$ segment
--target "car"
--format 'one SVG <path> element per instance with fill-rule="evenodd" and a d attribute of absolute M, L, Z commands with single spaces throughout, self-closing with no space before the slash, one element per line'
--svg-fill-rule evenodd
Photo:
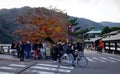
<path fill-rule="evenodd" d="M 10 54 L 12 54 L 14 56 L 18 55 L 17 54 L 17 49 L 10 49 Z"/>

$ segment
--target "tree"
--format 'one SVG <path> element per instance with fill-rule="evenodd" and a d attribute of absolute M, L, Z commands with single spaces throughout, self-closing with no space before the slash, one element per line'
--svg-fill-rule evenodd
<path fill-rule="evenodd" d="M 68 36 L 69 35 L 65 33 L 67 33 L 67 28 L 66 30 L 68 22 L 67 19 L 68 16 L 66 14 L 59 10 L 55 8 L 54 9 L 52 8 L 53 9 L 39 8 L 33 8 L 29 10 L 28 11 L 26 14 L 20 14 L 17 20 L 18 23 L 23 24 L 24 24 L 24 28 L 22 28 L 16 31 L 14 34 L 20 35 L 23 40 L 28 40 L 35 41 L 37 39 L 43 39 L 49 37 L 53 39 L 55 40 L 53 41 L 58 41 L 59 39 L 63 40 L 67 40 L 66 39 Z"/>
<path fill-rule="evenodd" d="M 104 26 L 106 27 L 103 27 L 102 32 L 102 34 L 105 34 L 111 32 L 111 30 L 108 26 Z"/>
<path fill-rule="evenodd" d="M 111 30 L 112 31 L 120 30 L 120 27 L 112 27 Z"/>

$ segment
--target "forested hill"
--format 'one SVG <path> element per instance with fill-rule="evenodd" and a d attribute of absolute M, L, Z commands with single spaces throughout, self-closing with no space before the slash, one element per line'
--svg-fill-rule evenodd
<path fill-rule="evenodd" d="M 18 19 L 18 14 L 22 13 L 26 13 L 28 9 L 32 9 L 31 8 L 26 6 L 26 7 L 19 8 L 7 9 L 1 9 L 0 12 L 0 43 L 10 43 L 15 40 L 19 38 L 15 36 L 14 37 L 13 33 L 15 30 L 21 27 L 21 25 L 18 25 L 16 22 L 17 17 Z M 79 25 L 82 29 L 89 28 L 89 29 L 93 27 L 96 27 L 102 29 L 104 25 L 106 26 L 106 23 L 101 22 L 103 23 L 98 23 L 94 21 L 88 20 L 90 19 L 81 18 L 77 18 L 79 23 Z M 108 25 L 107 23 L 107 26 L 111 27 L 112 24 L 112 28 L 114 26 L 116 26 L 116 25 L 113 25 L 116 23 L 112 23 L 110 21 Z M 117 26 L 118 27 L 120 27 L 120 23 L 117 23 Z"/>

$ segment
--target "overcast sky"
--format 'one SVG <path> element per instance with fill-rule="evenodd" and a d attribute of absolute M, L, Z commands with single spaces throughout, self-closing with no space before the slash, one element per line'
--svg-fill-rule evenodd
<path fill-rule="evenodd" d="M 7 8 L 7 9 L 12 8 L 19 8 L 24 6 L 37 7 L 51 7 L 49 6 L 55 7 L 62 10 L 66 10 L 64 11 L 67 12 L 68 15 L 74 16 L 82 18 L 86 18 L 92 20 L 96 22 L 106 21 L 115 22 L 120 22 L 120 0 L 0 0 L 0 9 Z"/>

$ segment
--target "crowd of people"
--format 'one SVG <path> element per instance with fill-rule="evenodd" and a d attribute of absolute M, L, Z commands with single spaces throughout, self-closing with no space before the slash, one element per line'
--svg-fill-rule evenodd
<path fill-rule="evenodd" d="M 36 41 L 34 43 L 30 43 L 30 41 L 25 41 L 27 42 L 21 41 L 20 42 L 16 42 L 18 43 L 14 42 L 12 43 L 11 48 L 12 49 L 16 50 L 17 54 L 17 58 L 20 58 L 20 61 L 25 61 L 23 60 L 28 61 L 29 61 L 33 58 L 36 60 L 40 59 L 42 57 L 44 60 L 46 56 L 45 53 L 46 49 L 46 45 L 47 44 Z"/>
<path fill-rule="evenodd" d="M 43 59 L 47 59 L 46 49 L 47 45 L 48 44 L 44 42 L 40 42 L 36 40 L 34 43 L 30 43 L 29 41 L 23 42 L 21 42 L 21 41 L 17 43 L 13 42 L 11 48 L 12 49 L 16 49 L 17 51 L 17 57 L 20 58 L 20 61 L 30 61 L 32 59 L 38 60 Z M 83 51 L 83 47 L 82 43 L 78 42 L 74 43 L 62 42 L 60 39 L 57 43 L 51 44 L 50 49 L 50 56 L 53 61 L 57 61 L 57 59 L 58 59 L 60 63 L 60 59 L 63 54 L 65 53 L 69 54 L 70 52 L 74 57 L 74 59 L 77 55 L 75 51 L 77 50 L 79 51 Z"/>

